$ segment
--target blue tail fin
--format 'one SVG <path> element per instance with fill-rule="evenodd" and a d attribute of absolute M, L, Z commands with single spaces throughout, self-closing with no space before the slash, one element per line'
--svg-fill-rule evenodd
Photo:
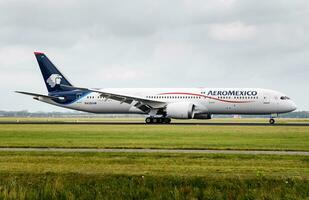
<path fill-rule="evenodd" d="M 61 73 L 56 67 L 48 58 L 44 53 L 38 52 L 34 52 L 35 55 L 45 82 L 48 92 L 58 92 L 66 90 L 69 90 L 67 89 L 61 88 L 61 86 L 59 85 L 73 86 L 65 77 L 65 76 L 61 74 Z"/>

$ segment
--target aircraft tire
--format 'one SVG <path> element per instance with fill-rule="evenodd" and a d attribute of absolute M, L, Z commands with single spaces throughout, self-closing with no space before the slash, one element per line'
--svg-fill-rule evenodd
<path fill-rule="evenodd" d="M 166 124 L 170 124 L 171 120 L 170 118 L 163 118 L 163 123 Z"/>
<path fill-rule="evenodd" d="M 153 119 L 149 117 L 148 116 L 145 120 L 146 124 L 149 124 L 153 123 Z"/>
<path fill-rule="evenodd" d="M 155 118 L 147 117 L 145 120 L 146 124 L 168 124 L 172 121 L 171 120 L 170 118 Z"/>
<path fill-rule="evenodd" d="M 271 118 L 270 120 L 269 118 L 269 123 L 273 125 L 274 123 L 275 125 L 275 119 Z"/>

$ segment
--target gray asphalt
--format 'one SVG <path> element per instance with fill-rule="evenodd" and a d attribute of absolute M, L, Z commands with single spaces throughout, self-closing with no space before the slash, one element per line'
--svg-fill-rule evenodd
<path fill-rule="evenodd" d="M 178 149 L 112 149 L 92 148 L 0 148 L 0 151 L 5 152 L 73 152 L 80 153 L 84 152 L 97 153 L 101 152 L 114 153 L 185 153 L 189 154 L 193 153 L 214 154 L 233 154 L 256 155 L 300 155 L 309 156 L 309 152 L 307 151 L 270 151 L 248 150 L 200 150 Z"/>
<path fill-rule="evenodd" d="M 63 121 L 56 122 L 34 121 L 26 122 L 28 121 L 20 121 L 22 122 L 14 121 L 0 121 L 0 124 L 49 124 L 68 125 L 72 125 L 76 124 L 81 125 L 145 125 L 145 123 L 141 122 L 121 122 L 117 121 L 109 122 L 98 122 L 78 121 L 74 122 L 74 121 L 67 122 Z M 193 125 L 214 126 L 309 126 L 309 123 L 279 123 L 272 125 L 268 123 L 248 123 L 244 122 L 238 123 L 232 123 L 208 122 L 200 123 L 188 122 L 184 123 L 176 122 L 175 123 L 167 124 L 162 124 L 165 125 Z M 163 125 L 161 124 L 150 124 L 153 125 Z"/>

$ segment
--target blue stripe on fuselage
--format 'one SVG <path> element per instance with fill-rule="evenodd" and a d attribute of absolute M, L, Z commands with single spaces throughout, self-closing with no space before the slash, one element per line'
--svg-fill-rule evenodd
<path fill-rule="evenodd" d="M 49 94 L 52 96 L 60 97 L 64 97 L 66 99 L 64 100 L 52 100 L 55 102 L 62 105 L 69 105 L 74 103 L 82 99 L 91 93 L 93 92 L 87 91 L 88 92 L 82 91 L 67 91 L 65 92 L 60 92 Z M 81 94 L 81 95 L 78 99 L 77 94 Z"/>

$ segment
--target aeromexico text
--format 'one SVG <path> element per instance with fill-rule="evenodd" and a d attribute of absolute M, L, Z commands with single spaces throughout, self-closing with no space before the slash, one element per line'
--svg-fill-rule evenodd
<path fill-rule="evenodd" d="M 208 95 L 217 96 L 255 96 L 257 95 L 257 91 L 249 91 L 233 90 L 210 90 L 208 93 Z"/>

